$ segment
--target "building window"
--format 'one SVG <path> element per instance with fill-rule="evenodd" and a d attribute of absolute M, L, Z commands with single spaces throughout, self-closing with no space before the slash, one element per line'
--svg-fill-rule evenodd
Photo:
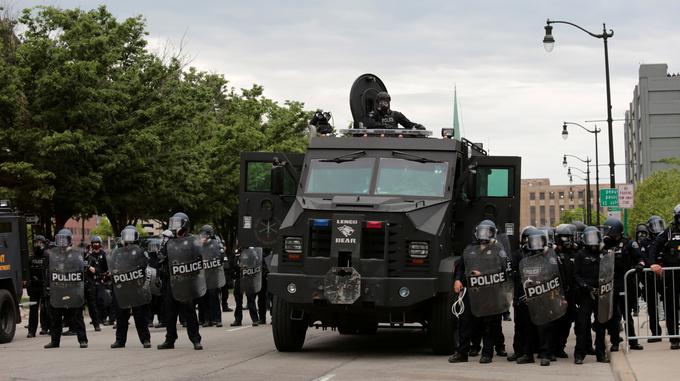
<path fill-rule="evenodd" d="M 582 190 L 578 191 L 578 199 L 580 200 L 584 199 L 584 194 L 586 193 Z"/>
<path fill-rule="evenodd" d="M 575 209 L 575 207 L 572 203 L 572 205 L 569 205 L 569 209 L 573 209 L 571 210 Z"/>
<path fill-rule="evenodd" d="M 545 200 L 545 192 L 540 192 L 539 195 L 539 199 L 541 200 Z"/>
<path fill-rule="evenodd" d="M 535 200 L 536 198 L 536 194 L 533 192 L 532 191 L 529 195 L 530 200 Z"/>
<path fill-rule="evenodd" d="M 556 214 L 555 213 L 555 208 L 554 206 L 550 206 L 549 211 L 549 215 L 551 222 L 552 223 L 555 219 Z"/>
<path fill-rule="evenodd" d="M 559 197 L 560 199 L 564 199 L 564 192 L 562 191 L 559 192 Z"/>
<path fill-rule="evenodd" d="M 531 206 L 530 209 L 530 219 L 531 221 L 535 221 L 536 219 L 536 208 L 535 206 Z"/>
<path fill-rule="evenodd" d="M 554 200 L 555 198 L 555 192 L 551 191 L 550 193 L 549 191 L 549 199 Z"/>
<path fill-rule="evenodd" d="M 545 221 L 546 213 L 545 206 L 541 205 L 543 206 L 540 206 L 540 217 L 542 221 Z"/>

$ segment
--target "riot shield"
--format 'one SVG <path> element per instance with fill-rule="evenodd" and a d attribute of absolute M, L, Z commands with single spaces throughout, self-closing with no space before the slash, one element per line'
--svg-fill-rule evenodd
<path fill-rule="evenodd" d="M 262 285 L 262 260 L 263 262 L 262 248 L 258 247 L 251 247 L 242 249 L 239 262 L 240 264 L 241 274 L 240 281 L 241 289 L 248 294 L 258 293 L 261 289 Z"/>
<path fill-rule="evenodd" d="M 470 300 L 472 314 L 478 317 L 490 316 L 508 311 L 511 304 L 513 286 L 507 274 L 507 255 L 502 245 L 497 243 L 483 248 L 477 244 L 470 245 L 465 248 L 463 256 L 467 282 L 467 294 Z"/>
<path fill-rule="evenodd" d="M 50 304 L 55 308 L 79 308 L 83 306 L 85 301 L 84 296 L 84 269 L 85 265 L 83 260 L 84 250 L 77 248 L 63 248 L 55 247 L 47 251 L 49 259 Z"/>
<path fill-rule="evenodd" d="M 117 305 L 123 309 L 135 307 L 147 304 L 151 302 L 150 280 L 147 275 L 146 270 L 148 263 L 148 259 L 144 254 L 144 250 L 137 245 L 127 245 L 113 250 L 110 254 L 107 260 L 108 267 L 112 277 L 113 283 L 113 291 L 115 295 Z"/>
<path fill-rule="evenodd" d="M 203 260 L 198 248 L 195 244 L 195 238 L 191 237 L 186 237 L 171 239 L 166 244 L 167 255 L 169 263 L 170 275 L 170 286 L 174 299 L 180 302 L 187 303 L 195 299 L 204 296 L 207 290 L 203 268 Z"/>
<path fill-rule="evenodd" d="M 600 323 L 605 323 L 610 320 L 613 314 L 613 302 L 614 292 L 613 288 L 614 268 L 614 263 L 615 259 L 613 250 L 609 250 L 601 256 L 599 268 L 598 295 L 598 311 L 597 318 Z"/>
<path fill-rule="evenodd" d="M 563 316 L 567 310 L 567 305 L 561 280 L 557 258 L 554 250 L 549 249 L 547 253 L 533 255 L 522 259 L 519 265 L 519 270 L 531 320 L 536 325 L 542 325 L 555 320 Z"/>
<path fill-rule="evenodd" d="M 162 287 L 161 283 L 161 279 L 158 275 L 158 270 L 150 266 L 146 268 L 146 275 L 149 280 L 149 285 L 151 294 L 156 296 L 160 296 Z"/>
<path fill-rule="evenodd" d="M 203 259 L 203 265 L 205 274 L 206 286 L 208 290 L 220 288 L 226 284 L 226 280 L 223 267 L 221 247 L 217 241 L 212 239 L 202 244 L 199 237 L 197 243 Z"/>

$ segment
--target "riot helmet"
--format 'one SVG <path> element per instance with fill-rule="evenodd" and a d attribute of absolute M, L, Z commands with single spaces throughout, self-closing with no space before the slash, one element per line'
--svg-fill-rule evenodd
<path fill-rule="evenodd" d="M 571 224 L 559 224 L 555 229 L 555 237 L 556 245 L 561 247 L 570 248 L 575 247 L 577 239 L 577 229 L 575 225 Z"/>
<path fill-rule="evenodd" d="M 199 233 L 201 237 L 202 238 L 207 240 L 208 239 L 214 238 L 215 234 L 214 232 L 214 228 L 210 225 L 206 224 L 207 225 L 202 226 Z"/>
<path fill-rule="evenodd" d="M 95 235 L 91 237 L 90 243 L 93 249 L 96 250 L 100 249 L 102 244 L 102 240 L 100 236 L 96 235 Z"/>
<path fill-rule="evenodd" d="M 390 95 L 386 92 L 382 91 L 377 94 L 375 102 L 375 109 L 381 113 L 385 114 L 386 113 L 390 111 L 390 105 L 391 99 Z"/>
<path fill-rule="evenodd" d="M 673 212 L 674 223 L 677 225 L 679 225 L 680 223 L 680 204 L 678 204 L 674 207 Z"/>
<path fill-rule="evenodd" d="M 55 242 L 56 246 L 63 248 L 65 248 L 71 246 L 72 242 L 72 233 L 69 229 L 63 228 L 65 229 L 61 229 L 56 235 L 55 238 Z"/>
<path fill-rule="evenodd" d="M 545 232 L 539 229 L 533 228 L 534 229 L 529 229 L 526 233 L 527 236 L 526 249 L 530 251 L 543 251 L 548 244 L 547 234 L 546 236 Z"/>
<path fill-rule="evenodd" d="M 601 231 L 597 228 L 593 226 L 589 226 L 584 229 L 582 236 L 582 241 L 585 246 L 594 247 L 599 247 L 602 242 L 602 235 Z"/>
<path fill-rule="evenodd" d="M 618 244 L 622 239 L 624 227 L 620 220 L 615 218 L 608 218 L 605 222 L 603 226 L 603 232 L 604 236 L 603 241 L 606 246 L 610 246 Z"/>
<path fill-rule="evenodd" d="M 490 220 L 483 220 L 475 227 L 475 231 L 474 236 L 480 243 L 487 243 L 496 237 L 496 230 L 497 232 L 496 226 L 494 222 Z"/>
<path fill-rule="evenodd" d="M 121 241 L 125 244 L 129 244 L 137 242 L 139 239 L 139 234 L 134 226 L 130 225 L 127 225 L 121 232 Z"/>
<path fill-rule="evenodd" d="M 638 224 L 636 227 L 636 240 L 638 240 L 646 238 L 649 236 L 649 232 L 646 224 Z"/>
<path fill-rule="evenodd" d="M 47 241 L 45 237 L 42 235 L 35 235 L 33 240 L 34 248 L 39 248 L 44 249 L 46 245 Z"/>
<path fill-rule="evenodd" d="M 526 246 L 527 241 L 528 237 L 528 234 L 531 229 L 535 229 L 536 228 L 532 225 L 528 225 L 521 230 L 520 237 L 520 241 L 519 243 L 520 247 Z"/>
<path fill-rule="evenodd" d="M 186 214 L 182 212 L 178 212 L 173 215 L 169 220 L 168 229 L 173 232 L 174 236 L 182 235 L 177 233 L 186 233 L 189 228 L 189 218 Z"/>
<path fill-rule="evenodd" d="M 647 222 L 647 226 L 648 230 L 651 235 L 655 236 L 659 234 L 665 230 L 665 223 L 664 219 L 656 215 L 654 215 L 649 218 Z"/>
<path fill-rule="evenodd" d="M 147 245 L 147 251 L 155 253 L 155 252 L 159 252 L 161 247 L 160 244 L 161 243 L 157 240 L 150 240 Z"/>

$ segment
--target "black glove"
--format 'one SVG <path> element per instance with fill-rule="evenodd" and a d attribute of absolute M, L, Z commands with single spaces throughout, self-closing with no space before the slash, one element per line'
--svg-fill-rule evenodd
<path fill-rule="evenodd" d="M 640 263 L 639 263 L 634 266 L 636 272 L 640 274 L 643 273 L 644 268 L 644 264 Z"/>

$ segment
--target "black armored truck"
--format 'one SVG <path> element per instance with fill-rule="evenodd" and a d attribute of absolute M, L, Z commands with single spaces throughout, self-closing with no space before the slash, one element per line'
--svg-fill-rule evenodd
<path fill-rule="evenodd" d="M 303 346 L 308 327 L 334 327 L 342 334 L 372 334 L 380 327 L 399 327 L 417 323 L 427 329 L 433 351 L 438 354 L 449 354 L 455 349 L 455 319 L 451 311 L 453 300 L 453 274 L 458 258 L 472 239 L 474 226 L 483 219 L 491 219 L 513 244 L 518 233 L 521 158 L 505 156 L 489 156 L 483 148 L 464 139 L 454 139 L 451 130 L 443 130 L 441 139 L 430 137 L 431 132 L 418 130 L 354 128 L 340 131 L 340 135 L 312 137 L 305 154 L 242 152 L 238 238 L 241 247 L 261 247 L 267 256 L 269 292 L 273 294 L 272 322 L 275 345 L 279 351 L 299 351 Z M 386 90 L 384 84 L 375 75 L 365 74 L 356 80 L 351 91 L 350 102 L 356 126 L 374 106 L 376 93 Z"/>
<path fill-rule="evenodd" d="M 19 305 L 23 291 L 22 278 L 26 279 L 26 274 L 22 274 L 22 270 L 27 268 L 26 264 L 28 259 L 27 234 L 26 225 L 24 217 L 15 213 L 10 207 L 9 202 L 5 200 L 0 200 L 0 344 L 9 342 L 13 340 L 17 324 L 21 322 L 21 317 Z"/>

